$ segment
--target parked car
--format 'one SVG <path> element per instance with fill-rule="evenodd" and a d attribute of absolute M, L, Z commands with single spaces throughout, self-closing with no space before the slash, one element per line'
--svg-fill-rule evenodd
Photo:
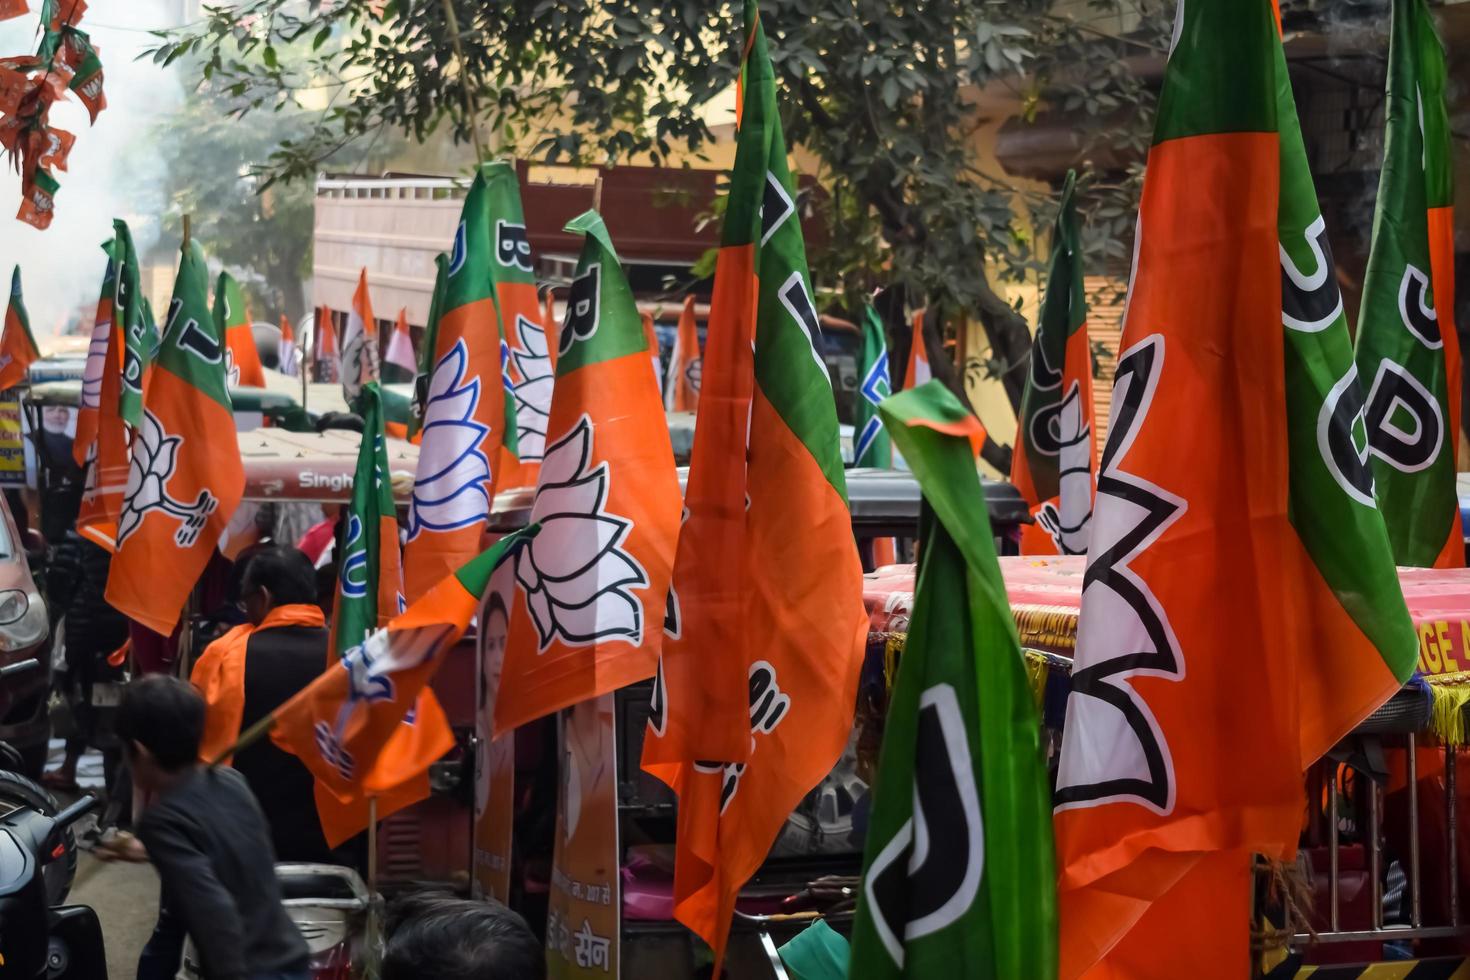
<path fill-rule="evenodd" d="M 4 496 L 0 494 L 0 669 L 35 657 L 40 663 L 40 669 L 26 671 L 0 680 L 0 740 L 20 754 L 20 761 L 0 759 L 0 768 L 13 768 L 34 778 L 39 775 L 46 758 L 50 729 L 47 707 L 51 679 L 50 654 L 45 645 L 50 632 L 47 608 L 32 576 L 24 542 Z"/>

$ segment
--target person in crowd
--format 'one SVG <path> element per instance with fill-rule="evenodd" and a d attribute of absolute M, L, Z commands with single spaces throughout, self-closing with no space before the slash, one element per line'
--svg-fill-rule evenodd
<path fill-rule="evenodd" d="M 198 691 L 186 682 L 164 675 L 151 675 L 132 684 L 123 692 L 116 725 L 138 792 L 147 802 L 136 829 L 161 880 L 162 892 L 159 923 L 142 954 L 137 973 L 138 980 L 172 980 L 179 966 L 184 933 L 191 937 L 200 957 L 204 980 L 306 980 L 309 974 L 309 948 L 284 908 L 265 817 L 241 774 L 225 767 L 203 767 L 197 762 L 205 723 L 205 704 Z"/>
<path fill-rule="evenodd" d="M 441 892 L 413 893 L 395 902 L 387 919 L 387 943 L 381 971 L 381 980 L 420 980 L 431 977 L 437 980 L 546 980 L 545 951 L 522 917 L 505 906 L 490 900 L 466 900 Z"/>
<path fill-rule="evenodd" d="M 80 758 L 90 746 L 104 749 L 104 769 L 110 790 L 117 772 L 117 744 L 99 723 L 103 716 L 97 705 L 110 701 L 99 692 L 98 685 L 120 683 L 121 669 L 108 664 L 108 657 L 128 639 L 127 618 L 107 604 L 105 593 L 111 557 L 106 550 L 70 530 L 55 549 L 45 575 L 50 608 L 54 617 L 64 617 L 63 639 L 66 667 L 65 676 L 57 680 L 70 708 L 72 724 L 61 765 L 43 776 L 43 783 L 54 791 L 77 792 L 76 774 Z"/>
<path fill-rule="evenodd" d="M 231 630 L 209 645 L 195 666 L 190 678 L 207 700 L 207 720 L 202 759 L 209 762 L 233 745 L 240 734 L 286 701 L 326 670 L 329 636 L 321 608 L 317 604 L 315 573 L 306 557 L 294 548 L 269 544 L 248 554 L 239 580 L 240 600 L 247 623 Z M 297 757 L 281 750 L 269 739 L 261 739 L 235 754 L 232 762 L 262 803 L 277 857 L 282 861 L 344 863 L 326 844 L 315 801 L 313 776 Z"/>

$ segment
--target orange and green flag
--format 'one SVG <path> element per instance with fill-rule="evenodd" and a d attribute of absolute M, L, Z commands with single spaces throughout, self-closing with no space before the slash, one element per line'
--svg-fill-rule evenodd
<path fill-rule="evenodd" d="M 77 524 L 78 533 L 109 551 L 115 550 L 124 492 L 130 476 L 130 442 L 142 419 L 144 394 L 157 337 L 139 283 L 140 264 L 127 224 L 117 219 L 109 252 L 111 261 L 104 289 L 111 291 L 108 300 L 99 304 L 97 329 L 102 329 L 101 317 L 105 307 L 108 314 L 107 348 L 95 367 L 100 372 L 95 420 L 95 443 Z M 98 339 L 95 331 L 83 387 L 84 407 Z"/>
<path fill-rule="evenodd" d="M 114 241 L 110 240 L 102 245 L 107 260 L 84 369 L 73 449 L 74 460 L 79 468 L 88 468 L 95 452 L 102 393 L 113 328 L 113 311 L 115 266 L 113 260 Z M 116 369 L 120 371 L 120 360 Z"/>
<path fill-rule="evenodd" d="M 537 469 L 545 450 L 553 384 L 553 367 L 537 294 L 533 256 L 528 237 L 517 175 L 513 163 L 493 162 L 484 166 L 495 252 L 489 268 L 500 322 L 507 399 L 506 420 L 513 420 L 514 438 L 507 438 L 502 449 L 505 469 L 496 485 L 500 488 L 537 485 Z"/>
<path fill-rule="evenodd" d="M 602 218 L 592 210 L 571 221 L 566 230 L 586 236 L 560 337 L 569 338 L 558 360 L 547 442 L 531 519 L 542 526 L 541 534 L 518 554 L 508 642 L 494 714 L 495 736 L 545 715 L 653 676 L 662 639 L 670 577 L 683 504 L 658 384 L 647 371 L 648 350 L 634 298 Z"/>
<path fill-rule="evenodd" d="M 130 463 L 117 526 L 117 548 L 110 570 L 105 598 L 115 609 L 159 634 L 170 635 L 185 602 L 204 569 L 242 496 L 244 477 L 225 377 L 224 344 L 210 309 L 205 258 L 198 243 L 189 242 L 183 249 L 163 341 L 151 374 L 139 424 L 132 439 Z"/>
<path fill-rule="evenodd" d="M 674 914 L 723 955 L 737 893 L 762 862 L 793 807 L 830 771 L 848 742 L 867 627 L 861 598 L 862 573 L 848 509 L 838 423 L 808 274 L 799 216 L 777 109 L 775 82 L 755 2 L 746 2 L 742 116 L 707 331 L 701 399 L 663 646 L 642 765 L 679 794 Z"/>
<path fill-rule="evenodd" d="M 434 367 L 443 352 L 439 350 L 439 331 L 449 259 L 443 252 L 435 256 L 436 274 L 431 298 L 428 318 L 417 359 L 417 372 L 414 379 L 414 399 L 408 426 L 409 438 L 416 441 L 420 438 L 428 397 L 428 390 Z"/>
<path fill-rule="evenodd" d="M 348 512 L 333 620 L 331 665 L 340 661 L 403 611 L 400 547 L 386 443 L 381 390 L 376 382 L 367 382 L 358 394 L 356 408 L 365 424 Z M 351 788 L 317 783 L 316 800 L 327 843 L 334 847 L 362 831 L 370 821 L 369 794 L 377 799 L 377 818 L 381 820 L 430 796 L 428 769 L 455 743 L 443 710 L 430 688 L 425 686 L 374 764 Z"/>
<path fill-rule="evenodd" d="M 697 412 L 703 365 L 699 342 L 695 309 L 695 296 L 691 293 L 685 299 L 677 325 L 676 337 L 665 382 L 665 406 L 668 411 L 683 412 Z"/>
<path fill-rule="evenodd" d="M 1398 564 L 1411 566 L 1462 567 L 1464 546 L 1456 482 L 1461 406 L 1461 357 L 1455 323 L 1454 145 L 1446 97 L 1446 55 L 1425 0 L 1393 0 L 1387 82 L 1385 152 L 1355 348 L 1373 477 Z"/>
<path fill-rule="evenodd" d="M 379 379 L 379 350 L 377 334 L 377 323 L 372 307 L 365 266 L 361 271 L 348 314 L 342 342 L 341 372 L 344 395 L 349 404 L 355 406 L 359 394 L 365 385 Z"/>
<path fill-rule="evenodd" d="M 1181 6 L 1161 95 L 1141 204 L 1132 286 L 1113 394 L 1112 423 L 1100 460 L 1075 659 L 1055 790 L 1062 976 L 1173 977 L 1197 973 L 1204 961 L 1220 976 L 1248 975 L 1251 855 L 1290 860 L 1295 855 L 1303 805 L 1302 771 L 1397 690 L 1413 671 L 1418 645 L 1396 577 L 1383 516 L 1375 507 L 1352 349 L 1270 0 L 1192 0 Z"/>
<path fill-rule="evenodd" d="M 1086 321 L 1087 310 L 1082 263 L 1082 252 L 1075 206 L 1075 173 L 1067 172 L 1054 228 L 1047 281 L 1020 410 L 1010 479 L 1030 506 L 1033 522 L 1022 530 L 1021 549 L 1022 554 L 1086 554 L 1089 539 L 1096 454 L 1091 352 Z"/>
<path fill-rule="evenodd" d="M 406 717 L 474 617 L 497 566 L 540 529 L 533 525 L 506 537 L 443 580 L 381 629 L 375 630 L 275 712 L 271 738 L 283 750 L 298 756 L 330 793 L 342 801 L 390 792 L 402 783 L 403 760 L 394 756 L 406 743 L 400 736 Z M 452 738 L 440 747 L 440 754 L 454 744 Z"/>
<path fill-rule="evenodd" d="M 5 315 L 3 331 L 0 335 L 0 391 L 12 388 L 24 382 L 30 365 L 39 357 L 39 350 L 32 334 L 22 292 L 20 266 L 16 265 L 13 272 L 9 301 Z"/>
<path fill-rule="evenodd" d="M 405 551 L 405 593 L 411 603 L 479 552 L 503 468 L 502 445 L 515 439 L 502 366 L 502 345 L 492 269 L 496 241 L 492 213 L 491 180 L 504 184 L 495 174 L 495 164 L 484 164 L 477 173 L 465 199 L 450 258 L 445 268 L 440 314 L 426 349 L 435 351 L 425 396 L 419 458 L 409 515 L 408 539 Z"/>
<path fill-rule="evenodd" d="M 262 388 L 266 385 L 263 370 L 243 293 L 238 282 L 228 272 L 221 272 L 217 281 L 213 310 L 216 334 L 225 339 L 225 348 L 227 383 L 231 387 L 244 386 Z"/>

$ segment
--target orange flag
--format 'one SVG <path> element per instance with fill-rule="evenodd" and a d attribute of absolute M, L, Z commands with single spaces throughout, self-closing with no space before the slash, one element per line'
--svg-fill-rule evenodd
<path fill-rule="evenodd" d="M 237 281 L 225 271 L 218 278 L 213 309 L 216 333 L 225 339 L 227 385 L 263 388 L 265 384 L 264 374 L 243 293 Z"/>
<path fill-rule="evenodd" d="M 655 383 L 662 386 L 663 368 L 659 350 L 655 322 L 651 313 L 640 313 L 643 332 L 647 348 L 650 353 Z"/>
<path fill-rule="evenodd" d="M 677 333 L 665 386 L 665 406 L 668 411 L 693 412 L 697 410 L 702 370 L 702 356 L 700 350 L 695 311 L 695 298 L 692 294 L 687 296 L 678 322 Z"/>
<path fill-rule="evenodd" d="M 392 792 L 404 784 L 404 769 L 414 769 L 423 757 L 438 757 L 454 745 L 444 726 L 411 726 L 439 742 L 426 746 L 400 736 L 406 717 L 474 616 L 497 564 L 540 530 L 534 525 L 508 536 L 445 579 L 382 629 L 372 634 L 277 711 L 271 737 L 280 748 L 298 756 L 330 793 L 346 804 L 356 798 Z"/>
<path fill-rule="evenodd" d="M 286 315 L 282 314 L 280 318 L 280 336 L 278 359 L 278 369 L 281 373 L 291 376 L 296 376 L 299 369 L 298 359 L 299 355 L 292 326 Z"/>
<path fill-rule="evenodd" d="M 170 309 L 170 319 L 144 401 L 141 422 L 133 438 L 131 462 L 118 520 L 117 549 L 110 570 L 105 598 L 114 608 L 159 634 L 170 635 L 184 604 L 241 499 L 244 477 L 225 377 L 224 344 L 216 332 L 207 297 L 207 276 L 202 249 L 193 241 L 184 248 Z"/>
<path fill-rule="evenodd" d="M 0 392 L 25 382 L 29 366 L 39 357 L 39 351 L 30 329 L 29 320 L 23 299 L 19 264 L 14 268 L 9 303 L 5 316 L 3 332 L 0 336 Z"/>
<path fill-rule="evenodd" d="M 544 715 L 653 676 L 663 632 L 667 594 L 682 505 L 671 445 L 657 386 L 647 374 L 647 345 L 630 288 L 601 217 L 589 210 L 566 227 L 586 236 L 562 336 L 570 340 L 559 356 L 545 452 L 531 518 L 543 532 L 517 556 L 517 586 L 509 618 L 510 630 L 494 713 L 494 737 Z"/>
<path fill-rule="evenodd" d="M 314 360 L 317 366 L 317 380 L 336 381 L 341 377 L 341 363 L 338 355 L 336 331 L 330 307 L 322 306 L 318 310 L 314 328 L 315 352 Z"/>
<path fill-rule="evenodd" d="M 923 384 L 932 379 L 932 373 L 927 349 L 925 344 L 923 326 L 925 311 L 921 309 L 913 314 L 912 323 L 912 337 L 903 390 L 908 390 Z"/>
<path fill-rule="evenodd" d="M 1409 679 L 1418 652 L 1362 443 L 1362 407 L 1347 326 L 1269 0 L 1191 0 L 1182 6 L 1160 96 L 1140 208 L 1131 286 L 1112 398 L 1112 421 L 1100 459 L 1077 641 L 1055 793 L 1062 978 L 1242 977 L 1250 974 L 1251 855 L 1291 861 L 1296 853 L 1304 805 L 1302 772 Z"/>
<path fill-rule="evenodd" d="M 723 955 L 737 892 L 762 863 L 793 808 L 830 772 L 849 740 L 867 628 L 862 601 L 862 573 L 847 506 L 838 421 L 808 274 L 800 223 L 777 111 L 774 78 L 755 4 L 745 7 L 744 103 L 706 341 L 708 389 L 702 393 L 665 636 L 642 764 L 679 794 L 674 915 Z"/>
<path fill-rule="evenodd" d="M 121 371 L 120 352 L 114 351 L 113 361 L 107 361 L 113 328 L 114 268 L 112 257 L 113 244 L 110 240 L 102 247 L 107 255 L 107 265 L 99 297 L 84 370 L 72 455 L 78 467 L 85 468 L 95 452 L 103 385 L 108 363 L 114 364 L 114 371 Z"/>
<path fill-rule="evenodd" d="M 379 378 L 377 323 L 373 313 L 365 268 L 363 268 L 352 301 L 342 342 L 341 377 L 345 397 L 351 406 L 364 385 Z"/>
<path fill-rule="evenodd" d="M 410 379 L 417 371 L 417 361 L 413 347 L 406 310 L 401 308 L 392 334 L 384 356 L 384 363 L 396 366 L 403 370 Z"/>

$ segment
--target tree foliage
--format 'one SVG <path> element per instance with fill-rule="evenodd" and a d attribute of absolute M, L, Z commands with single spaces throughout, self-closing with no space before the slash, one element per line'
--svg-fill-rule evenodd
<path fill-rule="evenodd" d="M 963 316 L 978 317 L 991 341 L 995 371 L 1017 401 L 1030 338 L 1025 323 L 991 280 L 1035 276 L 1041 268 L 1032 231 L 1050 221 L 1049 191 L 1014 180 L 983 159 L 979 132 L 1002 101 L 1028 120 L 1046 112 L 1065 113 L 1085 159 L 1096 145 L 1141 155 L 1153 104 L 1140 63 L 1161 61 L 1170 25 L 1162 0 L 771 0 L 761 5 L 783 101 L 788 140 L 824 191 L 806 196 L 807 219 L 825 223 L 827 246 L 812 255 L 814 278 L 827 304 L 850 311 L 877 286 L 889 287 L 896 328 L 905 305 L 933 310 L 935 340 Z M 291 109 L 305 91 L 331 90 L 331 103 L 301 138 L 280 143 L 261 169 L 264 183 L 313 175 L 321 160 L 353 141 L 387 130 L 425 141 L 446 127 L 458 143 L 485 132 L 496 150 L 553 162 L 608 166 L 635 159 L 660 164 L 699 156 L 713 141 L 708 109 L 736 80 L 742 37 L 740 4 L 702 0 L 522 0 L 508 4 L 458 0 L 249 0 L 210 9 L 200 25 L 160 40 L 157 59 L 197 58 L 203 75 L 236 100 L 239 112 Z M 1116 164 L 1107 174 L 1083 173 L 1096 255 L 1127 255 L 1138 174 Z"/>

